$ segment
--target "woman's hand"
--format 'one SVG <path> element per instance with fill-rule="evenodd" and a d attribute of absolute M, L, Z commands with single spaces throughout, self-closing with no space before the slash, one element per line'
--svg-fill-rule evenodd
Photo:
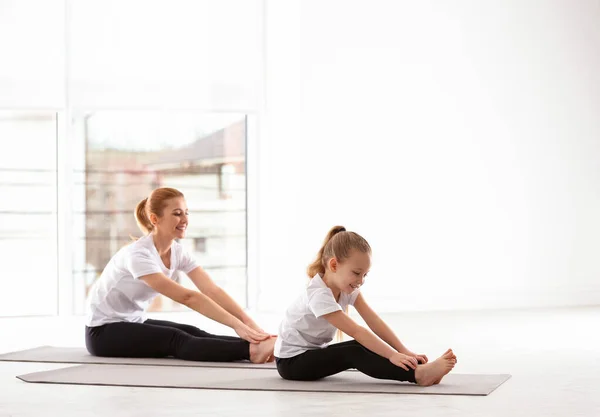
<path fill-rule="evenodd" d="M 256 330 L 249 326 L 239 321 L 239 324 L 233 328 L 240 338 L 244 339 L 251 343 L 258 343 L 267 339 L 271 336 L 265 332 L 261 330 Z"/>
<path fill-rule="evenodd" d="M 245 324 L 256 331 L 260 333 L 263 333 L 268 334 L 268 333 L 255 323 L 252 319 L 248 318 L 247 320 L 244 320 L 244 324 Z M 275 337 L 278 335 L 271 334 L 270 336 Z"/>
<path fill-rule="evenodd" d="M 408 371 L 409 367 L 415 370 L 418 364 L 416 357 L 410 356 L 405 354 L 397 352 L 391 357 L 389 359 L 393 364 L 402 368 Z"/>

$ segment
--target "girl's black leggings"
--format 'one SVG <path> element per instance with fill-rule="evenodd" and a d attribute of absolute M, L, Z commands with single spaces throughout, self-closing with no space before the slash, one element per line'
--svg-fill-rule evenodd
<path fill-rule="evenodd" d="M 193 326 L 166 321 L 149 319 L 142 323 L 119 322 L 93 327 L 86 327 L 86 346 L 89 353 L 94 356 L 151 358 L 174 357 L 179 359 L 195 361 L 218 361 L 223 362 L 249 359 L 249 342 L 237 337 L 212 335 Z"/>
<path fill-rule="evenodd" d="M 320 379 L 353 368 L 374 378 L 402 381 L 415 382 L 415 371 L 411 368 L 407 371 L 393 364 L 387 359 L 369 350 L 355 340 L 351 341 L 333 344 L 325 348 L 310 350 L 290 358 L 276 358 L 277 368 L 282 378 L 290 380 L 298 380 L 307 381 Z"/>

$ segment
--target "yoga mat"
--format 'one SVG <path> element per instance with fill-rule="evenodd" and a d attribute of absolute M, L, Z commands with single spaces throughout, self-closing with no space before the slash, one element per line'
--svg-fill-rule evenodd
<path fill-rule="evenodd" d="M 58 363 L 95 364 L 149 365 L 158 366 L 201 367 L 234 368 L 254 368 L 275 369 L 275 363 L 259 364 L 255 364 L 248 362 L 208 362 L 188 361 L 172 358 L 120 358 L 98 357 L 90 355 L 85 348 L 43 346 L 35 348 L 0 355 L 0 361 L 33 362 Z"/>
<path fill-rule="evenodd" d="M 124 365 L 80 365 L 48 371 L 33 373 L 17 376 L 21 380 L 34 383 L 43 383 L 148 387 L 268 391 L 300 391 L 354 393 L 421 394 L 450 395 L 465 395 L 484 396 L 489 394 L 508 379 L 511 375 L 450 374 L 445 377 L 440 384 L 429 387 L 420 387 L 415 384 L 373 379 L 358 372 L 345 372 L 317 381 L 288 381 L 281 378 L 276 370 L 260 370 L 245 368 L 206 368 L 155 366 L 140 365 L 136 366 Z"/>

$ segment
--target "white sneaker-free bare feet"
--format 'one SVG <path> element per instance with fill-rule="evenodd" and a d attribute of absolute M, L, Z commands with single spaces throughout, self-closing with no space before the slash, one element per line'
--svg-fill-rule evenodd
<path fill-rule="evenodd" d="M 456 354 L 455 356 L 454 352 L 450 358 L 455 360 L 455 366 L 457 362 Z M 440 377 L 436 382 L 435 380 L 434 385 L 439 384 L 441 381 L 442 377 Z"/>
<path fill-rule="evenodd" d="M 429 386 L 440 383 L 443 377 L 452 370 L 456 363 L 456 357 L 450 348 L 440 357 L 434 361 L 429 363 L 417 366 L 415 373 L 415 378 L 418 385 L 423 386 Z"/>
<path fill-rule="evenodd" d="M 257 364 L 261 363 L 272 362 L 274 358 L 273 354 L 276 337 L 269 337 L 269 338 L 256 344 L 250 344 L 250 361 Z"/>

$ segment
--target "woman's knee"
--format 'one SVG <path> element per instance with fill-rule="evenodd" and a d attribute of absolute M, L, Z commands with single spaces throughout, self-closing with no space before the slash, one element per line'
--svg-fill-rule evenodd
<path fill-rule="evenodd" d="M 359 342 L 353 341 L 353 343 L 350 343 L 344 347 L 344 352 L 347 353 L 355 355 L 358 354 L 364 354 L 370 352 L 367 348 L 360 344 Z"/>
<path fill-rule="evenodd" d="M 193 335 L 207 333 L 194 326 L 186 324 L 180 324 L 178 328 L 183 331 L 189 334 Z"/>

